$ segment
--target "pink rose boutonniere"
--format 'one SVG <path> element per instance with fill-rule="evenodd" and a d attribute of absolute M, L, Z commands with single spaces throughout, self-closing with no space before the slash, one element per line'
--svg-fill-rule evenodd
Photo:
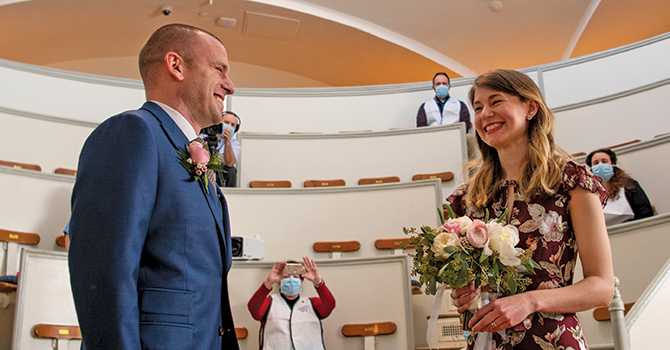
<path fill-rule="evenodd" d="M 209 192 L 207 182 L 215 179 L 209 179 L 208 170 L 221 172 L 225 172 L 222 166 L 223 157 L 219 152 L 211 156 L 210 155 L 207 145 L 198 141 L 193 141 L 185 146 L 188 151 L 185 151 L 178 149 L 178 159 L 181 165 L 192 175 L 195 180 L 200 180 L 208 194 Z"/>

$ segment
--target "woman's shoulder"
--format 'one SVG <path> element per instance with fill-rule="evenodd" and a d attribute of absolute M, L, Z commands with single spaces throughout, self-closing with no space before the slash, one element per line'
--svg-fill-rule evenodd
<path fill-rule="evenodd" d="M 575 163 L 574 161 L 570 160 L 565 163 L 563 167 L 562 182 L 562 191 L 566 193 L 578 187 L 583 188 L 599 195 L 600 200 L 603 204 L 606 202 L 608 194 L 602 185 L 600 178 L 596 176 L 583 165 Z"/>

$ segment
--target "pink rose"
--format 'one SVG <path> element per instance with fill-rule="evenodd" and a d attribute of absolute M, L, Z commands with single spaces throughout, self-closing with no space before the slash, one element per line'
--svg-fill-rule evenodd
<path fill-rule="evenodd" d="M 472 246 L 477 248 L 481 248 L 485 247 L 488 242 L 489 238 L 489 234 L 487 225 L 482 221 L 478 220 L 474 220 L 473 223 L 467 231 L 466 236 L 468 241 Z"/>
<path fill-rule="evenodd" d="M 202 164 L 206 164 L 210 161 L 210 156 L 208 151 L 204 149 L 203 145 L 199 142 L 194 141 L 190 143 L 189 148 L 190 157 L 195 163 Z"/>

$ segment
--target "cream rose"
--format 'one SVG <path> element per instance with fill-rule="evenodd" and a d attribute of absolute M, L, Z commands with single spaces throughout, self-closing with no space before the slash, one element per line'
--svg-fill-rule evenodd
<path fill-rule="evenodd" d="M 519 236 L 517 228 L 512 225 L 503 226 L 493 223 L 489 225 L 489 230 L 490 236 L 488 245 L 484 249 L 484 253 L 491 256 L 495 250 L 499 253 L 501 263 L 507 266 L 518 266 L 521 262 L 518 256 L 523 253 L 522 249 L 515 247 L 519 242 Z"/>
<path fill-rule="evenodd" d="M 431 249 L 436 255 L 441 256 L 447 258 L 452 254 L 444 252 L 444 248 L 450 246 L 457 246 L 459 243 L 459 239 L 455 233 L 444 232 L 439 234 L 435 237 L 433 245 Z"/>

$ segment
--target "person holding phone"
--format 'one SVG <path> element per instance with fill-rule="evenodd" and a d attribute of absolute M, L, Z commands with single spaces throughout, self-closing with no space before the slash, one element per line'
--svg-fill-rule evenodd
<path fill-rule="evenodd" d="M 329 316 L 335 306 L 335 299 L 318 272 L 316 265 L 313 260 L 303 256 L 303 264 L 293 261 L 279 262 L 275 263 L 266 279 L 249 301 L 248 308 L 253 318 L 261 322 L 261 327 L 259 333 L 259 348 L 264 350 L 281 349 L 325 349 L 321 320 Z M 305 278 L 312 282 L 319 296 L 308 298 L 301 297 L 302 282 Z M 279 284 L 281 293 L 269 295 L 275 284 Z"/>

